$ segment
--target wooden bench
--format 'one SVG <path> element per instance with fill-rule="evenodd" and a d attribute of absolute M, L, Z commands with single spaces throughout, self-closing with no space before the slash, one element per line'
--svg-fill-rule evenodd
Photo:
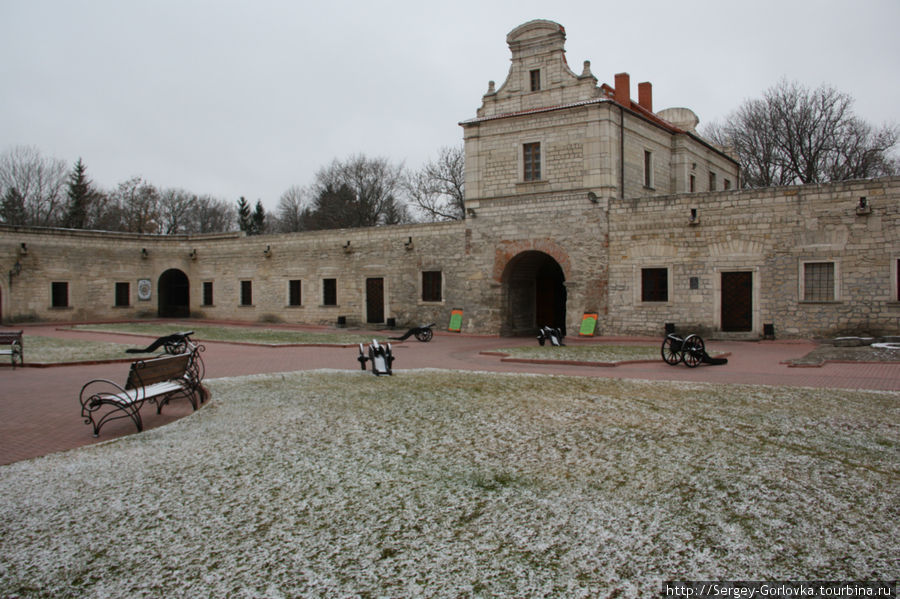
<path fill-rule="evenodd" d="M 107 422 L 123 418 L 130 418 L 135 424 L 139 432 L 144 429 L 139 409 L 147 402 L 155 403 L 159 415 L 163 406 L 173 398 L 186 396 L 195 411 L 198 406 L 198 398 L 202 403 L 207 397 L 197 373 L 196 362 L 200 357 L 195 352 L 173 355 L 165 355 L 132 362 L 124 388 L 107 379 L 97 379 L 90 381 L 83 386 L 79 395 L 84 423 L 93 425 L 93 435 L 97 437 L 102 426 Z"/>
<path fill-rule="evenodd" d="M 12 367 L 15 368 L 17 360 L 20 366 L 24 364 L 23 357 L 23 331 L 4 331 L 0 332 L 0 346 L 9 346 L 9 349 L 4 348 L 0 349 L 0 355 L 9 355 L 12 363 Z"/>

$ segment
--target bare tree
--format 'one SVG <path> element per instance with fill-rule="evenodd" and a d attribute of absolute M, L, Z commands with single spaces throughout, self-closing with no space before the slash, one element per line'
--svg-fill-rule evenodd
<path fill-rule="evenodd" d="M 148 233 L 157 234 L 161 232 L 161 228 L 159 208 L 159 193 L 155 187 L 137 176 L 120 183 L 115 193 L 116 198 L 122 211 L 122 223 L 126 231 L 140 233 Z"/>
<path fill-rule="evenodd" d="M 708 127 L 704 133 L 716 143 L 732 149 L 737 155 L 741 164 L 744 185 L 748 187 L 810 183 L 871 177 L 894 174 L 897 170 L 897 161 L 890 154 L 899 139 L 896 126 L 871 127 L 852 113 L 853 98 L 826 85 L 811 91 L 797 83 L 783 81 L 765 92 L 763 99 L 748 100 L 722 124 Z"/>
<path fill-rule="evenodd" d="M 189 233 L 203 233 L 226 232 L 236 230 L 236 213 L 231 203 L 224 200 L 217 199 L 207 195 L 201 195 L 193 201 L 188 215 L 190 223 L 187 228 Z"/>
<path fill-rule="evenodd" d="M 122 231 L 126 230 L 123 220 L 123 211 L 121 206 L 115 193 L 98 191 L 95 200 L 88 206 L 87 223 L 87 227 L 95 230 L 116 231 Z"/>
<path fill-rule="evenodd" d="M 318 171 L 312 192 L 314 198 L 308 214 L 310 226 L 317 228 L 363 227 L 408 222 L 409 216 L 400 194 L 403 189 L 403 166 L 390 164 L 385 158 L 370 159 L 360 154 L 345 161 L 334 160 L 330 166 Z"/>
<path fill-rule="evenodd" d="M 197 196 L 185 190 L 169 188 L 161 191 L 159 195 L 159 227 L 162 233 L 167 235 L 192 232 L 190 214 L 193 205 L 197 200 Z"/>
<path fill-rule="evenodd" d="M 277 209 L 278 230 L 282 232 L 296 232 L 304 230 L 304 209 L 309 203 L 309 192 L 305 189 L 299 186 L 294 185 L 284 192 L 280 197 Z"/>
<path fill-rule="evenodd" d="M 17 146 L 0 156 L 0 197 L 5 197 L 13 189 L 20 199 L 24 215 L 22 224 L 37 226 L 60 226 L 65 218 L 65 206 L 67 175 L 66 163 L 60 159 L 43 157 L 36 148 L 27 146 Z"/>
<path fill-rule="evenodd" d="M 437 159 L 429 162 L 410 176 L 406 183 L 406 187 L 412 205 L 423 214 L 425 220 L 432 221 L 459 220 L 465 218 L 464 195 L 465 171 L 464 149 L 459 147 L 445 147 L 440 149 Z"/>

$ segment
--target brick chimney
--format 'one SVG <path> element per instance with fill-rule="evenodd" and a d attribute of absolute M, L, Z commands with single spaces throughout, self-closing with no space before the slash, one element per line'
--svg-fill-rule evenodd
<path fill-rule="evenodd" d="M 615 93 L 614 98 L 616 102 L 626 107 L 630 107 L 630 77 L 628 73 L 620 73 L 615 75 Z"/>
<path fill-rule="evenodd" d="M 638 104 L 648 111 L 652 113 L 652 84 L 649 82 L 643 82 L 638 84 Z"/>

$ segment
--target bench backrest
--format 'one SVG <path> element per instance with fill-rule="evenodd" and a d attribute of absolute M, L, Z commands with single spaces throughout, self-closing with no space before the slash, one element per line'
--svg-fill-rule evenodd
<path fill-rule="evenodd" d="M 187 354 L 166 355 L 132 363 L 125 389 L 132 389 L 149 386 L 153 384 L 183 378 L 190 363 L 191 355 Z"/>
<path fill-rule="evenodd" d="M 23 331 L 5 331 L 0 333 L 0 344 L 6 345 L 11 344 L 15 341 L 21 342 L 22 338 Z"/>

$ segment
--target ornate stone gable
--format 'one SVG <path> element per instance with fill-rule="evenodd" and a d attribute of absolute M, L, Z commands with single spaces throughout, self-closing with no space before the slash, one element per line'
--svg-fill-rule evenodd
<path fill-rule="evenodd" d="M 494 83 L 490 82 L 488 93 L 483 96 L 483 105 L 477 112 L 478 118 L 495 116 L 595 99 L 601 97 L 601 90 L 597 85 L 597 79 L 591 74 L 589 61 L 585 63 L 582 75 L 577 75 L 570 69 L 565 56 L 565 29 L 560 25 L 548 20 L 533 20 L 514 29 L 507 35 L 507 43 L 512 54 L 510 70 L 506 80 L 499 89 L 494 90 Z"/>

